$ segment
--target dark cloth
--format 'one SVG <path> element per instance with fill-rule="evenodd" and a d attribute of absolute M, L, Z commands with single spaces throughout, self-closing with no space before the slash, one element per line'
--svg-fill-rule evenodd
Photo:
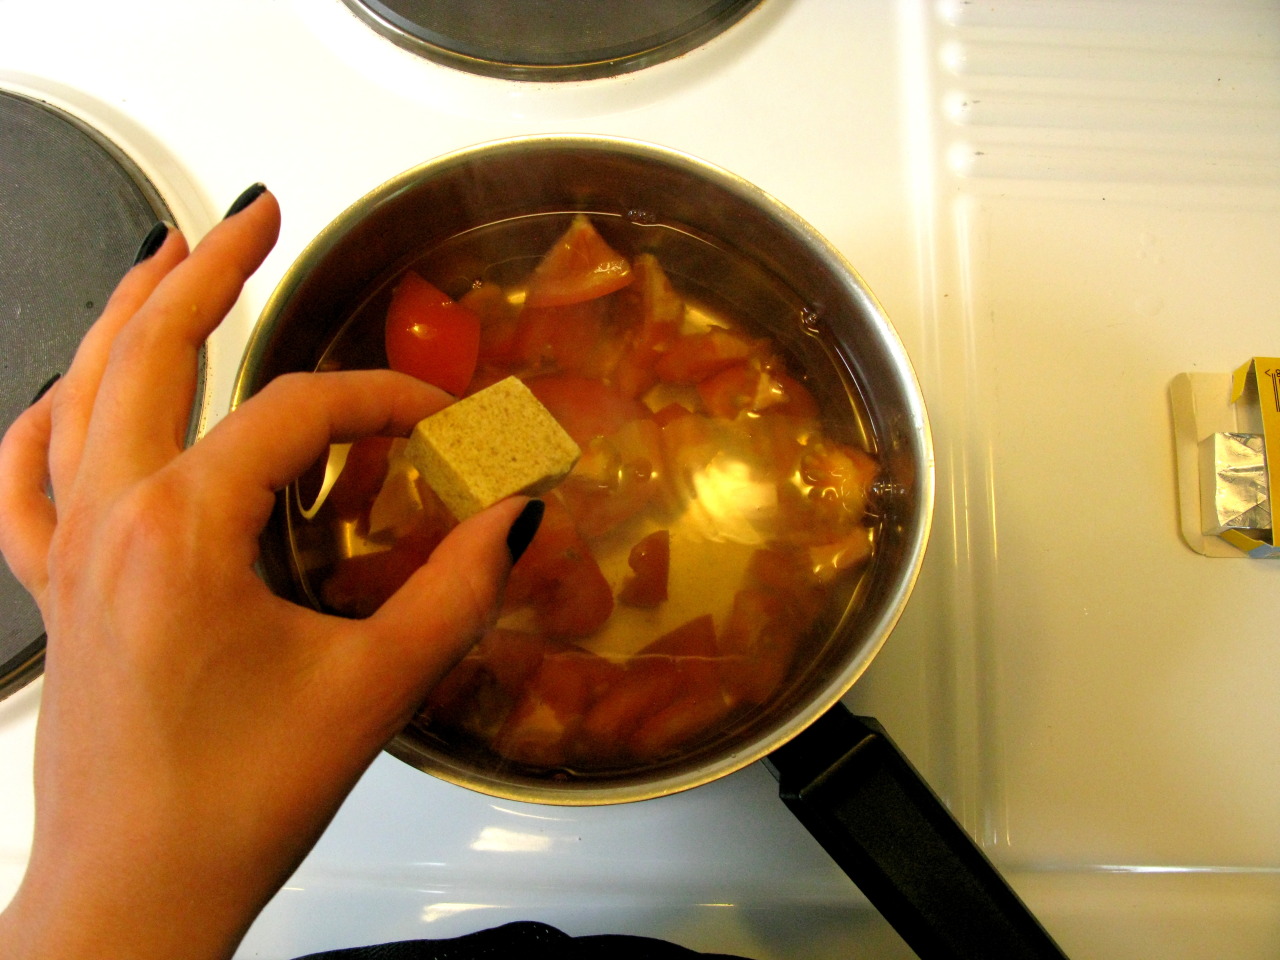
<path fill-rule="evenodd" d="M 309 955 L 297 960 L 528 960 L 545 957 L 561 960 L 690 960 L 697 957 L 706 960 L 745 960 L 743 958 L 720 954 L 702 954 L 665 941 L 628 935 L 601 935 L 572 937 L 556 928 L 540 922 L 521 921 L 455 938 L 434 940 L 415 940 L 328 951 Z"/>

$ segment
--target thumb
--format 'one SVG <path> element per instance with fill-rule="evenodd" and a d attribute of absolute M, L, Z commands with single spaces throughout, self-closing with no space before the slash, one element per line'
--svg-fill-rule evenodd
<path fill-rule="evenodd" d="M 374 632 L 383 662 L 393 661 L 418 702 L 492 625 L 511 566 L 535 534 L 543 512 L 542 501 L 512 496 L 463 521 L 435 548 L 427 562 L 364 623 Z"/>

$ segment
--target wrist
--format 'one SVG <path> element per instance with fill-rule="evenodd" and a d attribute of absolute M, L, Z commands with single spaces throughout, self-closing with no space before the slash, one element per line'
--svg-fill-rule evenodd
<path fill-rule="evenodd" d="M 37 867 L 30 868 L 12 902 L 0 915 L 0 955 L 7 960 L 151 960 L 226 960 L 231 957 L 255 913 L 235 903 L 233 891 L 181 891 L 158 873 L 142 878 L 125 876 L 107 869 L 85 880 L 69 878 L 65 869 L 46 875 Z"/>

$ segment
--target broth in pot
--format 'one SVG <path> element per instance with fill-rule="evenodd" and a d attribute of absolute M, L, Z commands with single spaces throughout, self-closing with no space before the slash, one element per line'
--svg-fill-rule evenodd
<path fill-rule="evenodd" d="M 363 302 L 324 350 L 319 369 L 392 366 L 465 396 L 512 374 L 522 379 L 580 446 L 583 454 L 571 474 L 549 495 L 540 532 L 512 571 L 500 620 L 431 694 L 412 726 L 414 734 L 493 769 L 515 768 L 527 778 L 590 779 L 632 772 L 697 744 L 729 738 L 742 721 L 768 708 L 831 631 L 831 613 L 856 603 L 858 580 L 876 545 L 875 480 L 879 469 L 852 385 L 812 380 L 762 318 L 798 315 L 795 299 L 761 272 L 710 288 L 725 251 L 689 230 L 615 215 L 564 212 L 522 217 L 465 232 L 421 253 Z M 326 501 L 313 516 L 299 508 L 313 498 L 307 477 L 291 499 L 288 528 L 307 599 L 320 609 L 349 616 L 369 615 L 402 584 L 455 522 L 403 455 L 404 442 L 370 437 L 356 443 Z"/>

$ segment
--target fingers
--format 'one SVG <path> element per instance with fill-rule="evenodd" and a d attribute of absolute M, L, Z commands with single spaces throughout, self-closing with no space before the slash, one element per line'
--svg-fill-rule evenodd
<path fill-rule="evenodd" d="M 188 250 L 185 240 L 179 232 L 171 229 L 158 249 L 128 272 L 111 295 L 102 313 L 83 338 L 66 373 L 59 381 L 58 428 L 50 443 L 49 468 L 55 492 L 64 488 L 77 471 L 102 377 L 114 343 L 120 331 L 133 317 L 168 273 L 186 257 Z"/>
<path fill-rule="evenodd" d="M 382 670 L 390 671 L 384 683 L 408 689 L 404 707 L 411 713 L 426 694 L 494 622 L 500 597 L 513 561 L 507 537 L 531 501 L 524 497 L 510 497 L 459 524 L 435 549 L 428 560 L 373 616 L 363 621 L 351 621 L 351 629 L 363 637 Z M 402 726 L 408 715 L 395 718 L 393 722 Z"/>
<path fill-rule="evenodd" d="M 412 377 L 386 370 L 358 370 L 280 376 L 221 421 L 187 453 L 182 468 L 208 478 L 221 488 L 221 510 L 239 511 L 242 524 L 264 524 L 274 492 L 295 479 L 322 455 L 329 444 L 369 435 L 405 435 L 420 420 L 451 402 L 447 394 Z"/>
<path fill-rule="evenodd" d="M 111 347 L 111 360 L 102 377 L 95 403 L 95 415 L 101 424 L 96 440 L 94 469 L 100 483 L 110 487 L 120 473 L 124 479 L 154 471 L 177 455 L 183 447 L 196 385 L 198 350 L 237 300 L 245 281 L 258 267 L 274 245 L 279 229 L 279 206 L 270 192 L 264 192 L 216 226 L 184 260 L 172 267 L 127 322 L 120 326 Z"/>
<path fill-rule="evenodd" d="M 56 522 L 55 508 L 47 495 L 49 446 L 54 395 L 61 385 L 56 385 L 15 420 L 0 443 L 0 514 L 5 520 L 0 526 L 0 549 L 18 581 L 39 601 L 43 595 L 48 580 L 47 557 Z"/>

